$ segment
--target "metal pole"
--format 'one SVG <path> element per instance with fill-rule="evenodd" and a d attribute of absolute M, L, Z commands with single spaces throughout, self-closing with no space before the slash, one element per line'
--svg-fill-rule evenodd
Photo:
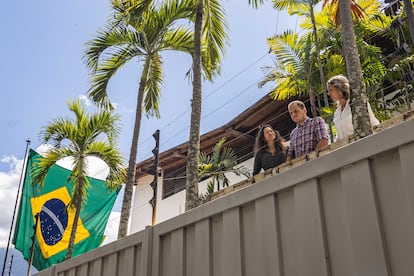
<path fill-rule="evenodd" d="M 154 158 L 153 171 L 154 175 L 154 179 L 151 185 L 153 189 L 152 208 L 153 208 L 152 213 L 152 225 L 155 225 L 156 221 L 156 216 L 157 200 L 157 196 L 158 176 L 159 154 L 159 152 L 160 130 L 159 129 L 152 135 L 155 139 L 156 143 L 154 150 L 153 148 Z"/>
<path fill-rule="evenodd" d="M 156 213 L 157 197 L 157 185 L 156 183 L 153 191 L 153 195 L 154 199 L 152 209 L 152 226 L 156 224 Z M 158 179 L 158 172 L 156 171 L 154 175 L 154 179 Z M 157 183 L 157 180 L 153 180 L 156 181 Z"/>
<path fill-rule="evenodd" d="M 10 276 L 11 274 L 12 267 L 13 261 L 13 256 L 14 256 L 12 253 L 11 257 L 9 269 L 9 274 L 8 275 Z"/>
<path fill-rule="evenodd" d="M 36 234 L 39 218 L 39 213 L 38 213 L 34 216 L 35 218 L 35 224 L 33 228 L 34 228 L 34 232 L 32 238 L 32 245 L 30 249 L 30 254 L 29 263 L 28 267 L 27 276 L 30 276 L 30 271 L 32 266 L 34 251 L 36 238 Z"/>
<path fill-rule="evenodd" d="M 2 272 L 1 276 L 4 276 L 8 252 L 9 249 L 12 232 L 15 216 L 18 202 L 21 184 L 22 182 L 23 174 L 25 170 L 27 163 L 27 155 L 29 146 L 31 141 L 28 138 L 26 141 L 26 145 L 24 161 L 20 177 L 18 189 L 16 199 L 13 213 L 12 220 L 10 228 L 9 236 L 7 244 L 6 251 L 3 264 Z"/>

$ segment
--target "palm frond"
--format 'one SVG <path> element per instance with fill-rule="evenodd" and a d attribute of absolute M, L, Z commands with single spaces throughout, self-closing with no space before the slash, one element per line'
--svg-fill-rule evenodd
<path fill-rule="evenodd" d="M 30 173 L 31 173 L 32 180 L 31 184 L 33 185 L 38 184 L 40 190 L 44 186 L 44 182 L 46 178 L 47 174 L 49 170 L 57 161 L 66 157 L 73 156 L 74 152 L 70 150 L 66 147 L 59 148 L 51 148 L 44 157 L 34 160 L 33 168 Z"/>
<path fill-rule="evenodd" d="M 220 73 L 220 65 L 222 54 L 224 54 L 225 45 L 228 41 L 227 30 L 228 29 L 224 11 L 219 0 L 207 0 L 204 5 L 204 6 L 202 37 L 202 62 L 204 75 L 210 81 L 214 75 Z"/>
<path fill-rule="evenodd" d="M 187 28 L 183 27 L 179 27 L 176 29 L 174 29 L 167 32 L 164 37 L 164 42 L 162 45 L 162 50 L 170 50 L 181 51 L 185 53 L 189 53 L 191 56 L 193 53 L 194 41 L 193 32 Z"/>
<path fill-rule="evenodd" d="M 128 25 L 132 22 L 140 21 L 142 15 L 148 8 L 153 2 L 153 0 L 111 0 L 112 8 L 116 11 L 116 15 L 115 19 L 124 22 Z"/>
<path fill-rule="evenodd" d="M 97 70 L 99 63 L 100 59 L 102 59 L 106 56 L 110 57 L 116 54 L 118 48 L 124 48 L 128 45 L 135 45 L 135 47 L 143 49 L 144 40 L 142 36 L 143 34 L 135 31 L 131 28 L 127 26 L 119 26 L 113 27 L 111 26 L 99 31 L 96 37 L 92 40 L 86 43 L 86 49 L 83 58 L 88 68 L 90 68 L 93 74 Z M 141 54 L 143 54 L 143 50 L 141 50 Z"/>
<path fill-rule="evenodd" d="M 225 174 L 227 172 L 232 172 L 238 176 L 242 175 L 248 177 L 250 176 L 250 172 L 244 167 L 240 166 L 236 168 L 237 164 L 237 157 L 232 149 L 224 146 L 226 139 L 223 137 L 216 143 L 211 154 L 200 153 L 199 158 L 199 177 L 204 178 L 212 177 L 207 186 L 213 186 L 213 188 L 216 183 L 219 190 L 221 185 L 221 187 L 225 187 L 229 185 L 229 180 Z"/>
<path fill-rule="evenodd" d="M 331 12 L 335 25 L 340 25 L 339 10 L 339 0 L 324 0 L 323 3 L 323 8 L 328 8 Z M 354 19 L 358 21 L 364 19 L 366 15 L 366 13 L 362 7 L 355 1 L 353 0 L 348 0 L 350 1 L 351 9 L 352 14 Z"/>
<path fill-rule="evenodd" d="M 109 173 L 107 177 L 106 182 L 109 188 L 114 188 L 119 185 L 125 182 L 126 175 L 126 171 L 123 158 L 119 151 L 112 145 L 104 142 L 105 141 L 96 141 L 89 143 L 87 148 L 85 152 L 88 156 L 94 156 L 102 160 L 108 165 L 109 169 Z"/>
<path fill-rule="evenodd" d="M 292 70 L 299 70 L 303 61 L 299 53 L 300 47 L 299 49 L 299 44 L 298 35 L 292 31 L 288 30 L 281 35 L 277 35 L 271 38 L 269 38 L 267 42 L 269 47 L 271 50 L 272 54 L 274 54 L 279 63 L 284 65 L 287 68 L 292 66 Z"/>
<path fill-rule="evenodd" d="M 161 56 L 156 52 L 151 58 L 149 65 L 145 90 L 146 92 L 144 100 L 144 108 L 147 113 L 152 116 L 159 118 L 159 108 L 158 104 L 161 92 L 160 87 L 162 84 L 162 60 Z"/>
<path fill-rule="evenodd" d="M 248 0 L 248 4 L 252 6 L 253 8 L 257 9 L 260 5 L 264 3 L 264 0 Z"/>
<path fill-rule="evenodd" d="M 280 11 L 288 10 L 289 8 L 293 7 L 293 8 L 304 3 L 303 1 L 299 0 L 272 0 L 273 6 L 274 9 Z"/>
<path fill-rule="evenodd" d="M 109 81 L 118 70 L 123 67 L 124 64 L 133 58 L 142 54 L 141 49 L 129 45 L 124 47 L 118 47 L 116 52 L 109 58 L 101 62 L 92 78 L 92 85 L 88 93 L 93 100 L 101 105 L 106 108 L 112 108 L 107 91 L 107 86 Z"/>
<path fill-rule="evenodd" d="M 57 118 L 51 122 L 45 127 L 43 127 L 39 135 L 44 143 L 50 142 L 53 147 L 60 147 L 62 141 L 69 138 L 74 137 L 76 130 L 76 125 L 71 121 L 64 118 Z"/>

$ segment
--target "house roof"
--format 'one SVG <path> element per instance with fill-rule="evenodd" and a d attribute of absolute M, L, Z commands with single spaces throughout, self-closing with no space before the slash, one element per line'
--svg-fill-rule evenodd
<path fill-rule="evenodd" d="M 253 156 L 253 150 L 254 142 L 259 126 L 265 124 L 269 124 L 279 131 L 283 137 L 288 138 L 290 132 L 295 126 L 287 111 L 287 104 L 295 98 L 279 101 L 274 101 L 270 96 L 266 95 L 250 107 L 226 124 L 200 136 L 200 151 L 207 154 L 211 153 L 214 146 L 222 137 L 226 138 L 225 146 L 231 147 L 239 158 L 239 162 L 249 159 Z M 159 165 L 167 174 L 176 176 L 179 175 L 185 175 L 185 169 L 187 161 L 188 142 L 186 142 L 163 152 L 159 154 Z M 137 179 L 152 172 L 153 161 L 153 157 L 136 164 L 136 173 Z"/>

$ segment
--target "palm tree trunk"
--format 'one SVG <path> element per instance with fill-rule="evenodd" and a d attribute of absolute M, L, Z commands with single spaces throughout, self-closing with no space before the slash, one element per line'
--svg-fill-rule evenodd
<path fill-rule="evenodd" d="M 66 260 L 70 259 L 72 257 L 72 253 L 75 241 L 76 234 L 78 222 L 80 216 L 80 212 L 82 205 L 82 196 L 83 180 L 82 178 L 78 176 L 79 180 L 79 183 L 77 189 L 77 196 L 76 201 L 75 214 L 72 226 L 69 242 L 67 251 L 65 259 Z"/>
<path fill-rule="evenodd" d="M 351 107 L 353 120 L 354 132 L 356 139 L 362 138 L 372 133 L 372 130 L 369 118 L 367 104 L 367 97 L 363 85 L 364 85 L 363 78 L 356 41 L 354 28 L 349 0 L 339 0 L 339 11 L 343 35 L 343 45 L 347 71 L 349 78 L 351 89 Z"/>
<path fill-rule="evenodd" d="M 414 15 L 413 11 L 412 2 L 411 0 L 404 0 L 404 6 L 407 17 L 408 25 L 409 30 L 411 38 L 411 45 L 414 44 Z"/>
<path fill-rule="evenodd" d="M 314 9 L 313 5 L 312 0 L 310 0 L 310 15 L 313 28 L 313 32 L 315 41 L 315 46 L 317 57 L 320 78 L 323 91 L 324 104 L 326 108 L 327 107 L 329 106 L 329 103 L 327 95 L 326 79 L 324 74 L 323 67 L 320 54 L 320 50 L 318 36 L 316 27 L 316 23 L 314 15 Z"/>
<path fill-rule="evenodd" d="M 326 80 L 323 69 L 323 65 L 321 59 L 319 42 L 314 14 L 314 8 L 312 0 L 310 0 L 310 15 L 313 28 L 313 32 L 315 41 L 315 46 L 317 57 L 319 71 L 320 79 L 322 87 L 322 91 L 324 102 L 324 106 L 327 107 L 329 106 L 328 96 L 327 93 L 327 89 Z M 329 116 L 327 122 L 329 126 L 329 131 L 331 142 L 333 142 L 332 120 Z"/>
<path fill-rule="evenodd" d="M 316 106 L 315 103 L 315 95 L 312 86 L 310 85 L 310 81 L 312 68 L 311 66 L 309 71 L 308 71 L 306 80 L 308 88 L 308 95 L 310 103 L 312 116 L 315 117 L 317 116 Z"/>
<path fill-rule="evenodd" d="M 200 150 L 200 129 L 202 92 L 201 81 L 201 42 L 203 10 L 203 0 L 197 0 L 196 7 L 196 13 L 194 35 L 193 71 L 193 88 L 191 118 L 190 133 L 186 172 L 186 204 L 185 209 L 188 210 L 194 208 L 199 204 L 198 187 L 198 158 Z"/>
<path fill-rule="evenodd" d="M 310 102 L 311 108 L 311 112 L 313 117 L 316 117 L 317 115 L 317 113 L 315 103 L 315 96 L 313 90 L 309 85 L 308 88 L 309 86 L 308 90 L 308 94 Z"/>
<path fill-rule="evenodd" d="M 149 66 L 150 59 L 152 58 L 148 55 L 145 62 L 143 70 L 141 75 L 140 84 L 137 97 L 136 113 L 132 140 L 126 182 L 123 199 L 120 221 L 118 233 L 118 239 L 125 237 L 127 234 L 131 206 L 133 186 L 135 182 L 136 158 L 138 150 L 138 142 L 141 122 L 143 101 L 144 97 L 144 90 L 146 85 Z"/>

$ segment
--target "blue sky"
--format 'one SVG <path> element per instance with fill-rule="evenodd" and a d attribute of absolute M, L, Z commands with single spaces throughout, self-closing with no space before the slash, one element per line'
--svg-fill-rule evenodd
<path fill-rule="evenodd" d="M 0 246 L 4 246 L 7 239 L 25 145 L 25 140 L 31 138 L 31 148 L 35 149 L 40 146 L 38 135 L 42 127 L 57 117 L 69 115 L 66 101 L 86 95 L 89 85 L 89 76 L 82 59 L 85 43 L 94 37 L 98 29 L 104 25 L 110 13 L 109 1 L 95 0 L 82 1 L 78 0 L 64 1 L 42 0 L 44 1 L 6 1 L 3 5 L 3 13 L 0 19 L 2 63 L 0 75 L 1 90 L 0 113 L 0 126 L 3 131 L 0 146 L 0 209 L 6 213 L 0 220 Z M 267 52 L 266 38 L 290 28 L 295 30 L 296 18 L 273 10 L 269 3 L 257 10 L 249 8 L 246 1 L 223 1 L 228 20 L 230 44 L 227 48 L 222 67 L 222 75 L 212 83 L 204 83 L 203 88 L 203 99 L 201 133 L 205 133 L 228 122 L 268 92 L 268 87 L 260 90 L 256 84 L 263 75 L 260 67 L 273 64 L 271 57 Z M 154 142 L 151 135 L 157 129 L 161 130 L 161 151 L 165 150 L 187 141 L 189 136 L 191 85 L 184 75 L 191 65 L 191 58 L 181 53 L 168 53 L 163 55 L 164 65 L 164 83 L 160 104 L 161 116 L 160 120 L 143 117 L 138 152 L 138 161 L 150 158 Z M 116 112 L 120 114 L 122 119 L 122 132 L 119 145 L 126 161 L 128 160 L 141 64 L 134 60 L 119 71 L 109 85 L 109 97 L 117 104 Z"/>

